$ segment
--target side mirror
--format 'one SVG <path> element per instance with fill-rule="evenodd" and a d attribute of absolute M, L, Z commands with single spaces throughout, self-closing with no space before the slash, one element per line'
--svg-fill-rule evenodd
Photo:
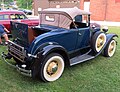
<path fill-rule="evenodd" d="M 108 26 L 105 26 L 101 29 L 105 32 L 109 31 L 108 30 Z"/>

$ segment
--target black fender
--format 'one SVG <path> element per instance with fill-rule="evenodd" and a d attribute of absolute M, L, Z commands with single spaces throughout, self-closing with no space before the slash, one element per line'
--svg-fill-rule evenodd
<path fill-rule="evenodd" d="M 106 34 L 106 39 L 107 37 L 106 41 L 106 45 L 105 48 L 109 42 L 115 37 L 119 37 L 118 36 L 117 34 Z"/>
<path fill-rule="evenodd" d="M 34 77 L 39 73 L 40 67 L 42 64 L 47 55 L 49 55 L 51 53 L 58 53 L 63 56 L 65 64 L 68 65 L 70 65 L 68 53 L 67 53 L 66 49 L 58 44 L 54 44 L 50 43 L 51 44 L 46 43 L 46 44 L 40 46 L 36 53 L 37 57 L 34 62 L 32 66 L 32 72 L 33 70 L 32 76 Z"/>

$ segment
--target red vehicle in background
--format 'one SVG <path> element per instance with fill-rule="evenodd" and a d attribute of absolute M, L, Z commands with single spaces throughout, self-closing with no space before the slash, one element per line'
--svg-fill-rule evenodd
<path fill-rule="evenodd" d="M 30 26 L 35 26 L 39 24 L 39 19 L 28 19 L 24 12 L 15 10 L 8 10 L 10 11 L 6 10 L 4 11 L 0 11 L 0 24 L 2 24 L 10 31 L 11 31 L 10 28 L 10 21 L 16 21 L 24 23 L 29 25 Z"/>

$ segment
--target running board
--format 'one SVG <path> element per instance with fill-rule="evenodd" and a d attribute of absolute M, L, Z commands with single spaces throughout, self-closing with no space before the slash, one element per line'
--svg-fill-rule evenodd
<path fill-rule="evenodd" d="M 107 45 L 107 43 L 108 43 L 110 39 L 107 39 L 107 41 L 102 49 L 97 53 L 95 53 L 92 49 L 86 53 L 82 55 L 79 55 L 75 57 L 70 59 L 70 66 L 80 63 L 85 61 L 90 60 L 96 57 L 101 54 L 104 49 Z"/>
<path fill-rule="evenodd" d="M 83 62 L 91 59 L 95 58 L 95 56 L 87 55 L 83 55 L 75 57 L 71 59 L 70 60 L 70 66 Z"/>
<path fill-rule="evenodd" d="M 86 53 L 82 55 L 79 55 L 75 57 L 70 59 L 70 66 L 80 63 L 85 61 L 90 60 L 96 57 L 98 55 L 96 54 L 92 54 L 95 53 L 91 50 Z"/>

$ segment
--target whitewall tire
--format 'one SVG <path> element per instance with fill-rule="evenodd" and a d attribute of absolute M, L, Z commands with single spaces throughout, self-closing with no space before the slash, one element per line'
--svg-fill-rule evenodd
<path fill-rule="evenodd" d="M 59 54 L 55 53 L 51 53 L 53 54 L 48 55 L 42 65 L 40 71 L 40 76 L 43 81 L 48 82 L 54 81 L 58 79 L 62 74 L 64 70 L 64 68 L 65 66 L 63 57 Z"/>
<path fill-rule="evenodd" d="M 116 50 L 116 42 L 113 38 L 108 44 L 105 49 L 104 52 L 104 56 L 111 57 L 113 56 Z"/>
<path fill-rule="evenodd" d="M 101 51 L 101 50 L 104 46 L 106 42 L 106 37 L 105 33 L 101 32 L 97 32 L 93 35 L 92 40 L 92 46 L 93 50 L 97 53 Z"/>

